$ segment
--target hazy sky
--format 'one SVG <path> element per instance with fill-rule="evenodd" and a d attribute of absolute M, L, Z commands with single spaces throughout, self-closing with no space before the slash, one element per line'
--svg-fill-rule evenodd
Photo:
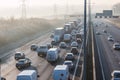
<path fill-rule="evenodd" d="M 26 0 L 26 2 L 30 4 L 31 5 L 51 5 L 55 3 L 62 5 L 63 3 L 63 5 L 66 4 L 67 1 L 68 1 L 69 4 L 82 4 L 84 0 Z M 23 0 L 0 0 L 0 6 L 5 6 L 3 7 L 11 6 L 15 6 L 19 5 L 19 3 Z M 96 5 L 103 4 L 113 5 L 114 4 L 120 2 L 120 0 L 91 0 L 93 4 L 94 2 Z"/>
<path fill-rule="evenodd" d="M 82 9 L 80 10 L 83 10 L 83 6 L 84 0 L 26 0 L 27 9 L 29 7 L 28 11 L 29 15 L 35 14 L 33 15 L 40 15 L 37 13 L 45 14 L 41 12 L 44 12 L 45 11 L 46 15 L 48 13 L 46 9 L 46 12 L 45 9 L 43 9 L 43 7 L 42 8 L 40 7 L 43 6 L 51 6 L 53 9 L 53 6 L 56 2 L 57 6 L 65 6 L 68 1 L 69 6 L 72 5 L 76 5 L 76 4 L 81 6 Z M 6 16 L 10 17 L 8 16 L 13 16 L 17 14 L 17 15 L 19 14 L 20 16 L 20 8 L 22 0 L 0 0 L 0 17 L 2 16 Z M 112 5 L 113 5 L 120 2 L 120 0 L 91 0 L 91 3 L 93 3 L 92 8 L 94 13 L 96 10 L 96 12 L 100 12 L 104 9 L 111 9 Z M 49 10 L 48 9 L 49 13 L 53 13 L 53 11 L 49 12 L 51 11 Z M 40 12 L 40 8 L 41 8 L 42 10 Z M 34 9 L 34 10 L 32 9 L 33 7 Z M 36 6 L 38 7 L 35 7 Z M 35 13 L 32 13 L 33 12 Z"/>

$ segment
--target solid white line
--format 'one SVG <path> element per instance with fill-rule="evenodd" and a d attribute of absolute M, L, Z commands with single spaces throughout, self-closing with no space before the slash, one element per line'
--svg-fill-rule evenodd
<path fill-rule="evenodd" d="M 105 77 L 103 68 L 102 61 L 100 55 L 100 50 L 97 44 L 96 43 L 97 46 L 98 54 L 100 62 L 100 64 L 102 72 L 103 80 L 105 80 Z M 96 35 L 95 37 L 96 41 L 97 41 Z"/>

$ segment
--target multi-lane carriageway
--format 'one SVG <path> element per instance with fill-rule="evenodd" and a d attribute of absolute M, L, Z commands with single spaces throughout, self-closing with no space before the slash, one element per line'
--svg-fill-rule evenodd
<path fill-rule="evenodd" d="M 120 70 L 120 51 L 117 51 L 112 48 L 113 42 L 108 41 L 107 38 L 110 35 L 112 35 L 115 41 L 120 41 L 120 37 L 119 32 L 120 34 L 120 28 L 104 20 L 93 20 L 93 24 L 94 23 L 98 25 L 98 27 L 95 27 L 95 25 L 93 25 L 94 29 L 94 35 L 95 37 L 94 44 L 96 44 L 95 49 L 95 66 L 96 74 L 93 76 L 96 76 L 96 80 L 111 80 L 111 72 L 114 70 Z M 1 65 L 1 76 L 5 77 L 8 80 L 16 80 L 16 76 L 22 71 L 20 71 L 15 67 L 16 61 L 14 59 L 14 54 L 16 51 L 20 51 L 24 52 L 27 57 L 31 59 L 32 63 L 31 67 L 27 68 L 28 69 L 37 69 L 39 76 L 38 80 L 53 80 L 52 77 L 52 72 L 54 68 L 57 64 L 61 64 L 63 63 L 63 59 L 66 52 L 70 52 L 70 50 L 68 49 L 61 49 L 60 55 L 61 57 L 61 61 L 53 65 L 52 65 L 45 60 L 45 58 L 38 57 L 36 52 L 30 50 L 30 48 L 31 44 L 35 43 L 39 45 L 40 45 L 52 42 L 51 41 L 50 36 L 50 32 L 46 34 L 39 37 L 39 38 L 32 41 L 26 44 L 19 48 L 13 50 L 7 53 L 8 55 L 4 57 L 2 61 L 3 61 Z M 72 80 L 80 80 L 81 71 L 82 67 L 83 55 L 81 55 L 81 46 L 83 44 L 80 44 L 80 49 L 79 47 L 80 52 L 79 52 L 80 54 L 76 55 L 76 60 L 73 62 L 77 63 L 78 55 L 80 55 L 80 60 L 76 69 L 74 69 L 75 71 L 69 72 L 71 73 L 70 76 Z M 100 33 L 100 35 L 95 35 L 96 31 L 99 31 Z M 106 29 L 107 31 L 107 33 L 104 33 L 103 30 Z M 108 27 L 105 26 L 108 25 Z M 76 71 L 76 74 L 74 72 Z M 72 79 L 73 78 L 75 79 Z"/>
<path fill-rule="evenodd" d="M 59 65 L 61 64 L 62 66 L 64 59 L 64 55 L 68 52 L 70 52 L 70 49 L 61 49 L 60 54 L 61 60 L 58 62 L 54 64 L 50 64 L 45 58 L 42 58 L 37 55 L 37 52 L 33 51 L 30 50 L 30 48 L 31 44 L 35 44 L 33 43 L 40 45 L 45 45 L 47 43 L 51 43 L 51 39 L 50 36 L 51 32 L 47 33 L 46 34 L 39 37 L 39 38 L 32 41 L 24 45 L 19 48 L 13 50 L 5 54 L 9 54 L 5 56 L 4 57 L 2 60 L 3 61 L 1 65 L 1 76 L 5 77 L 8 80 L 16 80 L 16 77 L 22 70 L 21 71 L 16 68 L 15 65 L 17 61 L 14 58 L 15 51 L 16 52 L 20 52 L 18 51 L 22 52 L 21 51 L 25 53 L 26 57 L 30 59 L 32 62 L 32 63 L 31 67 L 25 69 L 36 69 L 38 73 L 39 76 L 41 76 L 37 79 L 40 80 L 53 80 L 52 78 L 52 74 L 53 70 L 55 67 L 55 66 L 59 64 Z M 79 45 L 79 53 L 76 55 L 75 56 L 74 65 L 75 63 L 75 68 L 74 70 L 70 72 L 70 76 L 72 80 L 79 80 L 80 78 L 81 69 L 82 65 L 81 66 L 82 62 L 82 58 L 80 58 L 82 50 L 81 47 L 82 43 L 80 44 Z M 54 46 L 57 47 L 59 46 Z M 80 59 L 79 61 L 77 60 Z M 70 45 L 69 43 L 68 45 Z M 77 67 L 76 65 L 77 63 Z"/>

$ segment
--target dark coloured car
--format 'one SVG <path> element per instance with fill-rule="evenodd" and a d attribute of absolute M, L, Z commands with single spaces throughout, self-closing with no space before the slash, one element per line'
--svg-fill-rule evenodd
<path fill-rule="evenodd" d="M 65 56 L 65 60 L 74 60 L 75 58 L 73 54 L 74 53 L 67 53 Z"/>
<path fill-rule="evenodd" d="M 56 45 L 56 44 L 55 40 L 52 40 L 51 43 L 52 45 Z"/>
<path fill-rule="evenodd" d="M 64 42 L 60 42 L 59 47 L 62 48 L 66 48 L 67 46 L 68 45 Z"/>
<path fill-rule="evenodd" d="M 28 67 L 31 66 L 31 60 L 27 58 L 23 59 L 21 59 L 16 63 L 16 67 L 19 69 L 23 69 Z"/>
<path fill-rule="evenodd" d="M 77 43 L 81 43 L 82 42 L 81 38 L 78 38 L 76 39 Z"/>
<path fill-rule="evenodd" d="M 25 58 L 25 54 L 22 52 L 16 52 L 14 58 L 16 59 L 14 60 L 24 59 Z"/>
<path fill-rule="evenodd" d="M 33 50 L 33 51 L 37 50 L 38 46 L 36 44 L 32 44 L 31 46 L 31 50 Z"/>
<path fill-rule="evenodd" d="M 77 48 L 78 47 L 72 47 L 71 49 L 71 53 L 76 54 L 80 53 L 79 52 Z"/>
<path fill-rule="evenodd" d="M 7 79 L 3 77 L 2 76 L 0 80 L 5 80 Z"/>

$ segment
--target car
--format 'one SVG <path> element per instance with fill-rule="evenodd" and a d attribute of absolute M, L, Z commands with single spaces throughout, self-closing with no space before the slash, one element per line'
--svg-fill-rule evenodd
<path fill-rule="evenodd" d="M 47 43 L 48 50 L 49 49 L 53 47 L 50 43 Z"/>
<path fill-rule="evenodd" d="M 74 60 L 75 58 L 73 54 L 74 53 L 67 53 L 65 56 L 65 60 Z"/>
<path fill-rule="evenodd" d="M 74 69 L 74 65 L 72 61 L 67 60 L 65 61 L 64 61 L 63 65 L 67 65 L 69 69 L 69 70 L 73 70 Z"/>
<path fill-rule="evenodd" d="M 16 52 L 14 56 L 15 60 L 24 59 L 25 58 L 25 54 L 22 52 Z"/>
<path fill-rule="evenodd" d="M 81 43 L 82 42 L 81 38 L 78 38 L 76 39 L 77 43 Z"/>
<path fill-rule="evenodd" d="M 66 48 L 67 46 L 68 45 L 64 42 L 60 42 L 59 47 L 62 48 Z"/>
<path fill-rule="evenodd" d="M 76 54 L 80 53 L 79 52 L 77 48 L 78 47 L 72 47 L 71 49 L 71 53 Z"/>
<path fill-rule="evenodd" d="M 27 67 L 31 66 L 31 60 L 27 58 L 23 59 L 19 59 L 19 60 L 16 64 L 16 68 L 21 69 L 27 68 Z"/>
<path fill-rule="evenodd" d="M 78 43 L 75 41 L 74 41 L 71 43 L 71 47 L 78 47 Z"/>
<path fill-rule="evenodd" d="M 102 31 L 105 33 L 107 33 L 107 31 L 105 30 Z"/>
<path fill-rule="evenodd" d="M 37 52 L 38 56 L 43 57 L 45 57 L 47 53 L 47 52 L 49 49 L 47 45 L 40 45 L 37 50 Z"/>
<path fill-rule="evenodd" d="M 2 76 L 0 80 L 5 80 L 7 79 L 3 77 Z"/>
<path fill-rule="evenodd" d="M 36 44 L 32 44 L 31 46 L 31 50 L 33 50 L 33 51 L 37 50 L 38 46 Z"/>
<path fill-rule="evenodd" d="M 113 49 L 118 50 L 120 50 L 120 43 L 116 42 L 113 44 Z"/>
<path fill-rule="evenodd" d="M 110 80 L 120 80 L 120 71 L 118 70 L 114 70 L 111 75 L 112 77 L 112 79 Z"/>
<path fill-rule="evenodd" d="M 100 35 L 100 32 L 96 32 L 96 35 Z"/>
<path fill-rule="evenodd" d="M 114 41 L 114 40 L 110 35 L 108 38 L 108 41 Z"/>
<path fill-rule="evenodd" d="M 56 45 L 56 43 L 54 39 L 51 41 L 52 46 L 53 45 Z"/>

